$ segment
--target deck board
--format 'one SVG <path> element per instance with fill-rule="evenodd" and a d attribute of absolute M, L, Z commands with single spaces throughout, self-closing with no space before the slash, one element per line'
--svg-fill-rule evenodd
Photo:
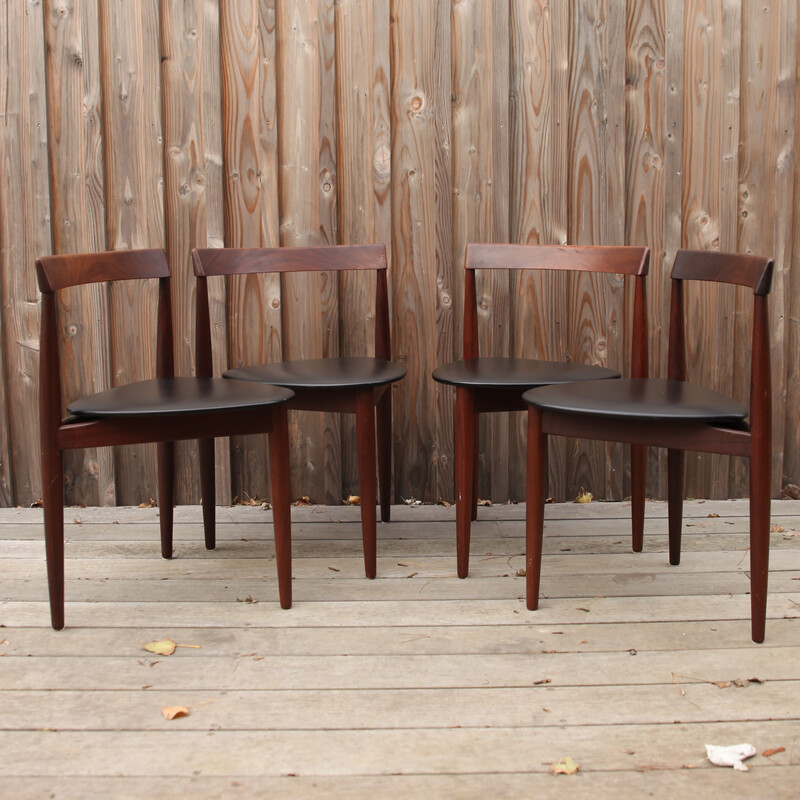
<path fill-rule="evenodd" d="M 7 796 L 71 798 L 385 797 L 456 798 L 539 796 L 600 799 L 651 796 L 797 797 L 800 767 L 800 502 L 773 502 L 772 564 L 766 644 L 750 643 L 746 501 L 691 501 L 686 504 L 682 565 L 667 564 L 664 503 L 647 503 L 646 553 L 630 553 L 628 503 L 548 506 L 540 609 L 529 613 L 524 606 L 524 505 L 483 508 L 474 529 L 470 579 L 454 577 L 454 510 L 440 506 L 393 507 L 393 524 L 379 526 L 378 580 L 364 580 L 357 507 L 293 508 L 294 608 L 278 608 L 269 511 L 255 507 L 220 508 L 217 551 L 204 550 L 198 507 L 176 508 L 176 558 L 166 562 L 158 557 L 157 509 L 66 509 L 67 630 L 49 630 L 40 509 L 0 509 L 0 771 Z M 713 767 L 704 757 L 704 743 L 731 744 L 749 740 L 758 750 L 749 776 Z M 164 636 L 189 646 L 168 657 L 147 654 L 140 644 Z M 575 776 L 552 776 L 548 766 L 567 755 L 582 765 Z M 167 722 L 159 710 L 170 705 L 190 706 L 189 716 Z"/>

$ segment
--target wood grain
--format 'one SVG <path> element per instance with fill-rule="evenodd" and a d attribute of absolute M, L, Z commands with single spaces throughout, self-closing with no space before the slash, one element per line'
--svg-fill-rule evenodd
<path fill-rule="evenodd" d="M 2 406 L 0 440 L 0 502 L 8 506 L 41 498 L 41 481 L 39 463 L 39 430 L 37 397 L 39 313 L 33 262 L 38 255 L 51 253 L 51 232 L 47 143 L 47 119 L 43 6 L 39 4 L 4 2 L 0 5 L 0 40 L 3 53 L 0 59 L 0 286 L 2 342 L 0 402 Z"/>
<path fill-rule="evenodd" d="M 431 368 L 460 354 L 464 246 L 470 239 L 554 243 L 647 243 L 653 253 L 649 281 L 652 373 L 665 369 L 668 272 L 680 246 L 758 253 L 776 258 L 770 318 L 774 345 L 773 494 L 785 483 L 800 483 L 797 303 L 800 237 L 797 231 L 798 11 L 796 0 L 759 4 L 751 0 L 510 1 L 468 0 L 411 4 L 393 0 L 162 0 L 0 0 L 2 39 L 2 328 L 0 503 L 29 503 L 40 495 L 35 414 L 38 307 L 28 266 L 40 253 L 167 245 L 175 273 L 178 369 L 192 369 L 190 243 L 219 247 L 379 241 L 388 247 L 396 352 L 408 367 L 410 380 L 396 387 L 396 495 L 451 498 L 454 419 L 451 393 L 429 381 Z M 295 355 L 358 351 L 371 330 L 370 288 L 350 276 L 333 281 L 320 275 L 287 279 L 288 294 L 274 275 L 210 282 L 215 369 Z M 501 277 L 499 273 L 481 276 L 481 346 L 499 353 L 591 360 L 626 368 L 631 297 L 613 276 L 570 284 L 542 275 Z M 68 397 L 143 373 L 147 344 L 118 335 L 108 350 L 94 333 L 129 301 L 95 286 L 69 297 L 63 340 L 70 364 Z M 706 287 L 689 294 L 690 314 L 701 321 L 690 339 L 690 377 L 745 399 L 749 378 L 737 366 L 750 346 L 750 301 L 732 287 L 715 294 Z M 355 488 L 355 442 L 346 419 L 293 416 L 295 461 L 296 491 L 337 502 Z M 138 450 L 77 453 L 67 459 L 68 501 L 101 503 L 150 499 L 154 459 Z M 550 485 L 561 499 L 589 483 L 597 497 L 627 494 L 627 462 L 614 450 L 559 443 L 550 455 Z M 483 420 L 480 495 L 520 499 L 525 436 L 520 414 Z M 218 499 L 268 493 L 264 438 L 234 442 L 232 472 L 229 442 L 217 443 Z M 691 497 L 746 493 L 745 462 L 691 457 L 685 487 Z M 191 445 L 180 463 L 179 500 L 195 499 Z M 666 491 L 662 455 L 651 453 L 648 492 L 659 497 Z M 125 331 L 144 326 L 141 297 L 121 318 Z"/>
<path fill-rule="evenodd" d="M 107 247 L 111 249 L 133 249 L 164 246 L 163 157 L 161 119 L 159 23 L 158 3 L 150 0 L 134 6 L 115 0 L 103 0 L 99 3 L 102 50 L 102 78 L 105 138 L 104 146 Z M 154 341 L 139 332 L 155 332 L 155 286 L 125 286 L 112 286 L 110 297 L 110 316 L 112 320 L 111 364 L 113 385 L 154 376 Z M 115 451 L 118 503 L 144 503 L 156 496 L 155 448 L 145 445 Z"/>
<path fill-rule="evenodd" d="M 450 137 L 449 114 L 443 114 L 449 99 L 449 51 L 443 64 L 441 50 L 449 40 L 449 14 L 444 2 L 437 0 L 416 11 L 406 3 L 392 2 L 392 130 L 393 310 L 396 359 L 407 367 L 407 376 L 396 391 L 395 416 L 396 445 L 395 452 L 396 476 L 401 496 L 436 500 L 440 493 L 452 491 L 451 469 L 440 466 L 442 450 L 446 455 L 453 449 L 438 446 L 439 437 L 448 437 L 453 425 L 452 399 L 430 379 L 430 368 L 453 359 L 453 342 L 450 237 L 449 169 Z M 440 484 L 439 475 L 445 469 L 445 478 Z"/>
<path fill-rule="evenodd" d="M 452 16 L 452 39 L 453 225 L 453 297 L 460 298 L 464 293 L 463 264 L 466 245 L 470 242 L 508 241 L 508 216 L 509 40 L 507 7 L 485 2 L 475 4 L 463 3 L 454 6 Z M 508 356 L 510 347 L 509 302 L 509 274 L 504 272 L 484 271 L 477 274 L 479 352 L 487 355 Z M 478 497 L 492 497 L 504 501 L 509 498 L 509 473 L 518 471 L 519 465 L 510 461 L 508 452 L 509 422 L 506 416 L 491 415 L 482 419 L 479 446 L 480 475 Z M 453 317 L 455 334 L 461 339 L 464 311 L 456 301 Z"/>
<path fill-rule="evenodd" d="M 261 150 L 259 131 L 261 114 L 259 103 L 260 92 L 259 21 L 258 3 L 254 0 L 238 0 L 221 6 L 220 23 L 223 94 L 224 190 L 225 206 L 225 245 L 231 247 L 256 247 L 262 245 Z M 231 277 L 227 282 L 226 312 L 229 353 L 225 367 L 232 368 L 269 360 L 272 341 L 270 320 L 272 308 L 268 293 L 275 281 L 266 281 L 258 276 Z M 265 436 L 246 436 L 231 439 L 233 494 L 242 498 L 268 498 L 267 441 Z"/>
<path fill-rule="evenodd" d="M 683 246 L 697 249 L 730 250 L 735 248 L 735 227 L 732 231 L 727 216 L 736 206 L 735 189 L 736 177 L 731 170 L 731 162 L 736 163 L 736 137 L 729 126 L 739 130 L 731 115 L 731 92 L 738 94 L 738 66 L 735 57 L 738 23 L 730 3 L 706 2 L 690 2 L 685 17 L 684 122 Z M 687 287 L 687 317 L 690 322 L 687 331 L 687 362 L 689 379 L 730 394 L 733 387 L 731 371 L 722 368 L 726 354 L 733 353 L 733 317 L 730 311 L 735 308 L 735 290 L 731 287 L 716 287 L 695 284 Z M 721 496 L 727 493 L 730 458 L 693 454 L 687 459 L 686 482 L 703 496 Z"/>
<path fill-rule="evenodd" d="M 100 49 L 96 4 L 65 4 L 48 3 L 45 30 L 47 44 L 48 138 L 51 169 L 51 204 L 53 219 L 53 248 L 56 253 L 78 253 L 104 250 L 106 225 L 103 192 L 102 130 L 103 122 L 100 95 Z M 60 302 L 64 324 L 61 345 L 65 358 L 63 389 L 65 404 L 83 395 L 109 388 L 111 381 L 107 287 L 99 285 L 71 289 Z M 112 452 L 106 448 L 68 451 L 63 456 L 68 503 L 115 504 L 116 488 Z"/>
<path fill-rule="evenodd" d="M 338 133 L 337 139 L 338 221 L 339 236 L 341 244 L 362 244 L 377 241 L 375 213 L 373 167 L 375 126 L 374 115 L 374 91 L 375 71 L 373 47 L 373 6 L 364 0 L 348 0 L 335 5 L 336 59 Z M 358 272 L 343 272 L 339 277 L 340 355 L 374 355 L 374 277 Z M 356 451 L 348 445 L 356 439 L 355 419 L 350 415 L 341 415 L 341 455 L 342 497 L 359 494 Z"/>
<path fill-rule="evenodd" d="M 776 380 L 785 383 L 787 395 L 784 449 L 784 461 L 781 485 L 793 484 L 800 485 L 800 449 L 797 433 L 800 428 L 800 227 L 795 222 L 793 226 L 791 255 L 787 254 L 779 270 L 790 268 L 790 273 L 788 279 L 790 303 L 786 335 L 788 346 L 788 353 L 785 376 L 782 381 L 777 375 Z M 800 80 L 795 85 L 793 94 L 795 103 L 794 124 L 794 149 L 788 149 L 786 155 L 789 163 L 794 162 L 794 198 L 800 197 L 800 171 L 797 167 L 797 157 L 798 143 L 796 133 L 800 128 Z M 788 32 L 789 46 L 796 53 L 800 44 L 800 31 L 795 24 L 795 37 Z M 787 132 L 793 130 L 787 127 Z"/>
<path fill-rule="evenodd" d="M 583 13 L 571 16 L 570 45 L 570 104 L 569 239 L 571 244 L 624 244 L 623 218 L 613 210 L 624 205 L 624 94 L 621 90 L 620 71 L 624 74 L 625 19 L 617 3 L 580 3 Z M 625 323 L 623 281 L 615 276 L 582 275 L 571 279 L 568 299 L 569 360 L 600 365 L 624 371 L 626 362 L 622 333 Z M 609 444 L 597 445 L 577 443 L 568 452 L 566 470 L 569 480 L 565 493 L 574 496 L 583 489 L 591 491 L 593 486 L 605 486 L 611 497 L 621 497 L 623 488 L 622 447 Z"/>
<path fill-rule="evenodd" d="M 277 5 L 277 48 L 280 72 L 285 78 L 278 96 L 280 210 L 280 242 L 283 247 L 323 244 L 323 199 L 332 190 L 324 176 L 326 146 L 319 134 L 331 121 L 323 118 L 323 108 L 330 108 L 322 98 L 324 58 L 321 51 L 319 9 L 316 3 L 302 3 L 295 0 L 280 0 Z M 333 345 L 331 337 L 333 287 L 331 275 L 316 273 L 284 275 L 282 283 L 283 359 L 316 358 L 332 355 L 331 346 L 338 346 L 338 330 Z M 314 412 L 293 412 L 290 416 L 290 442 L 293 495 L 306 495 L 317 501 L 341 502 L 338 491 L 332 496 L 326 453 L 337 435 L 333 415 Z"/>
<path fill-rule="evenodd" d="M 203 160 L 206 190 L 205 217 L 207 246 L 224 247 L 225 241 L 224 200 L 222 81 L 221 68 L 220 13 L 219 4 L 213 0 L 203 0 L 202 11 L 203 15 L 201 53 L 203 71 L 200 120 L 204 147 Z M 226 317 L 226 286 L 224 281 L 213 281 L 208 286 L 210 313 L 212 329 L 212 350 L 214 373 L 218 377 L 227 366 L 228 336 Z M 230 503 L 232 498 L 231 459 L 231 444 L 228 436 L 215 440 L 216 503 Z"/>
<path fill-rule="evenodd" d="M 176 375 L 188 375 L 194 372 L 194 280 L 190 255 L 192 248 L 207 246 L 206 215 L 207 187 L 202 119 L 204 18 L 202 0 L 189 3 L 171 3 L 162 6 L 161 22 L 165 167 L 165 208 L 167 255 L 170 262 Z M 179 442 L 176 447 L 176 503 L 200 502 L 197 442 Z"/>

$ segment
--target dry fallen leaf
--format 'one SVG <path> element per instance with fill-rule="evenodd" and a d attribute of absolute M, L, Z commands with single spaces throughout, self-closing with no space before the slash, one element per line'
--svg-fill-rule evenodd
<path fill-rule="evenodd" d="M 176 648 L 180 647 L 192 649 L 201 649 L 200 645 L 194 645 L 176 644 L 172 639 L 156 640 L 140 645 L 143 649 L 155 654 L 167 656 L 173 654 Z"/>
<path fill-rule="evenodd" d="M 492 501 L 489 499 L 478 499 L 477 501 L 477 505 L 487 507 L 492 506 Z"/>
<path fill-rule="evenodd" d="M 709 513 L 707 516 L 707 517 L 712 518 L 718 518 L 721 516 L 717 513 Z"/>
<path fill-rule="evenodd" d="M 185 706 L 174 706 L 170 707 L 161 708 L 161 712 L 166 720 L 173 720 L 173 719 L 189 715 L 189 709 Z"/>
<path fill-rule="evenodd" d="M 141 647 L 147 651 L 155 654 L 167 656 L 173 654 L 177 646 L 173 640 L 169 639 L 163 639 L 165 640 L 152 641 L 146 644 L 142 644 Z"/>
<path fill-rule="evenodd" d="M 157 504 L 155 499 L 151 498 L 150 497 L 149 501 L 141 503 L 137 506 L 140 508 L 149 508 L 156 507 Z"/>
<path fill-rule="evenodd" d="M 360 496 L 356 495 L 349 495 L 346 501 L 346 504 L 360 506 Z"/>
<path fill-rule="evenodd" d="M 581 491 L 576 498 L 574 502 L 577 503 L 590 503 L 594 498 L 592 493 L 588 491 L 585 491 L 582 487 Z"/>
<path fill-rule="evenodd" d="M 776 748 L 771 748 L 763 751 L 762 755 L 765 757 L 770 757 L 777 754 L 785 751 L 785 747 L 778 747 Z"/>
<path fill-rule="evenodd" d="M 516 572 L 516 576 L 519 577 L 525 577 L 526 575 L 526 568 L 519 568 Z"/>
<path fill-rule="evenodd" d="M 556 763 L 550 766 L 550 772 L 557 775 L 562 774 L 570 775 L 575 774 L 579 771 L 580 765 L 575 762 L 569 756 L 561 759 Z"/>
<path fill-rule="evenodd" d="M 451 503 L 440 498 L 439 497 L 438 504 L 443 506 L 443 507 L 447 508 L 451 507 Z"/>
<path fill-rule="evenodd" d="M 785 527 L 778 525 L 773 525 L 771 528 L 771 532 L 776 533 L 784 533 L 785 531 Z"/>
<path fill-rule="evenodd" d="M 295 507 L 308 506 L 312 505 L 310 498 L 307 496 L 301 496 L 294 503 Z"/>

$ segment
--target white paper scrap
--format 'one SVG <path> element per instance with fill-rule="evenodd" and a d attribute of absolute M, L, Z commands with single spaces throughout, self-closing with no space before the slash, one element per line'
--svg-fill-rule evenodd
<path fill-rule="evenodd" d="M 743 760 L 752 757 L 757 753 L 756 748 L 746 742 L 741 744 L 728 746 L 719 746 L 706 744 L 707 756 L 711 763 L 718 766 L 732 767 L 736 770 L 743 771 L 748 771 L 748 767 L 743 764 Z"/>

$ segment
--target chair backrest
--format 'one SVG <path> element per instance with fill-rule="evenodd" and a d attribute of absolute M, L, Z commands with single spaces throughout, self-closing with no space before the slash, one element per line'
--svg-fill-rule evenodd
<path fill-rule="evenodd" d="M 39 393 L 43 430 L 52 436 L 62 420 L 61 375 L 59 350 L 58 291 L 93 283 L 153 279 L 158 280 L 158 299 L 156 353 L 156 373 L 158 377 L 171 377 L 174 373 L 173 336 L 170 294 L 170 273 L 165 251 L 152 249 L 39 257 L 36 263 L 37 278 L 41 292 L 40 370 Z"/>
<path fill-rule="evenodd" d="M 40 354 L 42 379 L 40 391 L 43 395 L 51 389 L 58 400 L 61 382 L 60 378 L 57 293 L 64 289 L 94 283 L 149 279 L 158 279 L 157 343 L 156 348 L 156 373 L 160 378 L 174 375 L 173 336 L 170 293 L 170 272 L 164 249 L 147 249 L 149 250 L 114 251 L 95 253 L 45 256 L 36 260 L 37 281 L 42 292 L 41 315 Z"/>
<path fill-rule="evenodd" d="M 635 377 L 645 377 L 648 371 L 647 320 L 645 277 L 649 270 L 650 248 L 635 246 L 574 246 L 477 243 L 467 245 L 465 259 L 464 341 L 463 358 L 478 358 L 478 308 L 475 269 L 540 270 L 617 274 L 633 276 L 635 280 L 631 364 L 631 374 Z"/>
<path fill-rule="evenodd" d="M 197 278 L 197 335 L 196 346 L 198 375 L 211 376 L 211 359 L 210 316 L 206 278 L 212 276 L 229 276 L 270 273 L 376 271 L 375 318 L 375 356 L 389 360 L 391 356 L 386 251 L 383 244 L 363 245 L 333 245 L 314 247 L 243 248 L 194 249 L 193 254 L 194 271 Z"/>
<path fill-rule="evenodd" d="M 671 275 L 672 281 L 669 340 L 668 377 L 675 380 L 687 380 L 684 281 L 709 281 L 742 286 L 751 289 L 754 294 L 752 343 L 750 373 L 750 426 L 768 427 L 771 414 L 770 342 L 767 297 L 771 287 L 774 264 L 771 259 L 760 256 L 704 251 L 679 250 L 676 256 Z"/>

